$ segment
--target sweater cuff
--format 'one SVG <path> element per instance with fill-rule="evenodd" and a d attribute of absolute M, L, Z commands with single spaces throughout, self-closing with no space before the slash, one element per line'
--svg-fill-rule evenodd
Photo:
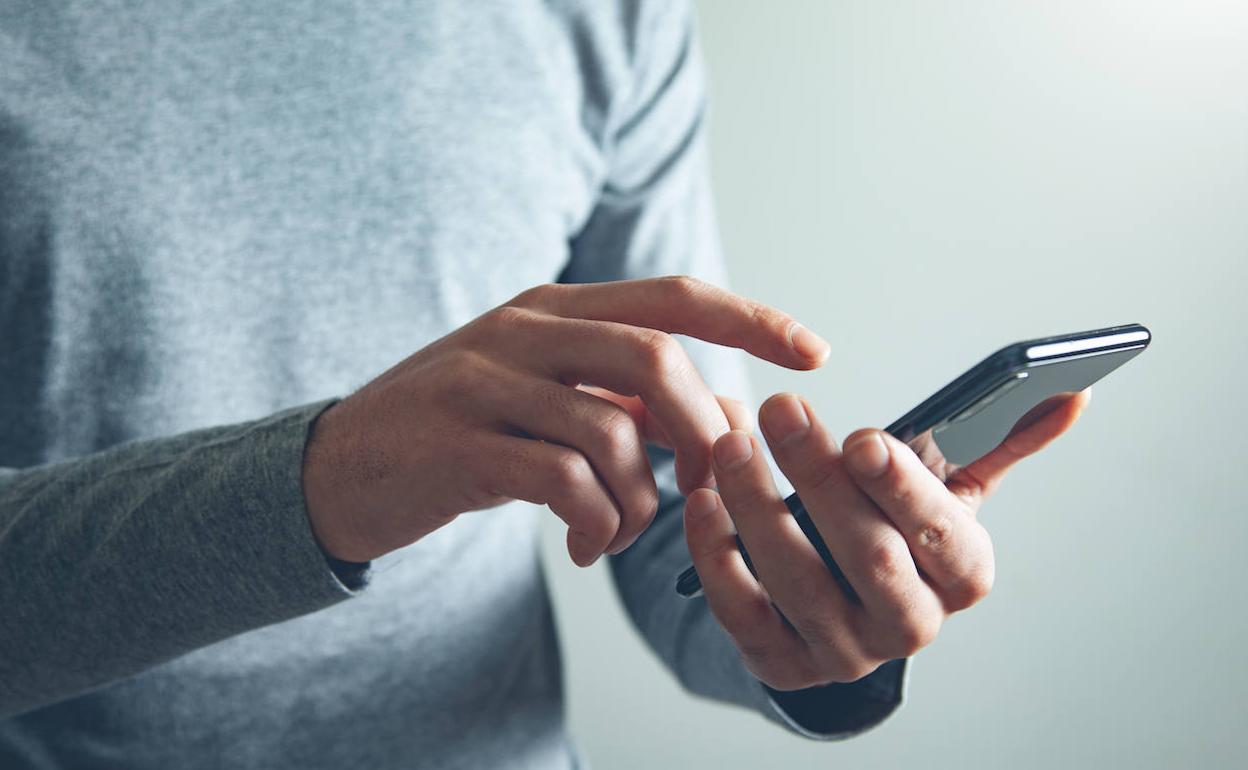
<path fill-rule="evenodd" d="M 788 727 L 809 738 L 820 740 L 839 740 L 853 736 L 875 727 L 899 708 L 904 699 L 908 661 L 904 658 L 885 663 L 868 676 L 853 682 L 832 684 L 793 691 L 779 691 L 760 683 L 768 698 L 772 712 Z"/>
<path fill-rule="evenodd" d="M 312 534 L 328 568 L 341 587 L 350 592 L 356 592 L 365 589 L 371 576 L 371 562 L 351 562 L 338 559 L 325 550 Z M 338 402 L 336 397 L 292 410 L 308 419 L 302 430 L 302 442 L 299 454 L 300 458 L 299 465 L 300 497 L 303 502 L 301 507 L 304 513 L 304 518 L 311 534 L 311 527 L 306 508 L 306 500 L 303 495 L 302 478 L 303 457 L 316 421 L 324 411 Z"/>
<path fill-rule="evenodd" d="M 285 473 L 282 484 L 289 499 L 288 509 L 291 513 L 298 512 L 292 525 L 307 534 L 292 537 L 296 544 L 306 546 L 309 538 L 321 557 L 321 570 L 333 585 L 333 592 L 351 595 L 366 588 L 370 575 L 371 562 L 357 563 L 337 559 L 323 549 L 312 530 L 303 490 L 302 473 L 304 454 L 314 425 L 320 415 L 340 399 L 332 398 L 280 412 L 271 417 L 275 424 L 283 427 L 275 437 L 282 453 L 288 456 L 277 465 L 294 474 Z"/>
<path fill-rule="evenodd" d="M 268 531 L 258 531 L 243 541 L 263 546 L 252 551 L 251 568 L 240 572 L 269 586 L 253 585 L 253 589 L 272 597 L 282 596 L 283 610 L 274 605 L 273 611 L 281 614 L 306 612 L 351 596 L 367 585 L 369 564 L 343 562 L 330 557 L 315 538 L 307 512 L 302 481 L 303 455 L 315 420 L 338 399 L 328 399 L 278 412 L 253 424 L 253 455 L 235 467 L 234 483 L 243 493 L 253 489 L 257 497 L 244 499 L 263 504 L 268 511 L 256 510 L 255 522 Z"/>

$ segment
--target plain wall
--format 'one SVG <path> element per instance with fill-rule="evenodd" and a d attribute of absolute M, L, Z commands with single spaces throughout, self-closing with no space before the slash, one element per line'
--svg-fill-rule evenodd
<path fill-rule="evenodd" d="M 1135 321 L 1153 328 L 1153 348 L 1097 386 L 1091 409 L 1068 437 L 1018 469 L 982 513 L 998 553 L 997 585 L 987 601 L 950 621 L 937 641 L 915 659 L 905 707 L 877 730 L 845 743 L 806 742 L 748 712 L 689 697 L 651 656 L 619 607 L 603 564 L 584 572 L 570 566 L 553 516 L 544 543 L 564 640 L 572 728 L 596 768 L 948 767 L 1240 767 L 1248 747 L 1245 560 L 1245 393 L 1248 376 L 1243 301 L 1248 275 L 1248 6 L 1240 0 L 1147 1 L 779 2 L 701 1 L 703 44 L 712 82 L 712 147 L 721 228 L 734 286 L 789 311 L 832 341 L 832 360 L 818 373 L 796 374 L 752 364 L 757 396 L 790 389 L 805 394 L 839 437 L 862 425 L 884 425 L 983 355 L 1015 339 Z"/>

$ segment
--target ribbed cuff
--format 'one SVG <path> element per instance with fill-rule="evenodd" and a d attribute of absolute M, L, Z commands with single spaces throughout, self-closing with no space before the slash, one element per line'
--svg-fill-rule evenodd
<path fill-rule="evenodd" d="M 351 596 L 366 586 L 369 565 L 348 563 L 332 559 L 321 548 L 312 531 L 307 512 L 302 481 L 303 456 L 313 422 L 337 399 L 326 400 L 288 409 L 251 424 L 249 441 L 237 443 L 239 451 L 226 453 L 219 472 L 236 493 L 242 516 L 233 517 L 232 526 L 236 528 L 226 539 L 229 549 L 222 554 L 228 562 L 245 561 L 227 567 L 241 579 L 234 590 L 245 591 L 279 617 L 298 615 Z"/>
<path fill-rule="evenodd" d="M 794 691 L 780 691 L 761 685 L 768 696 L 773 712 L 781 718 L 786 726 L 807 737 L 819 740 L 840 740 L 859 734 L 878 725 L 899 708 L 904 699 L 908 662 L 905 658 L 887 662 L 871 674 L 855 682 L 834 684 Z"/>

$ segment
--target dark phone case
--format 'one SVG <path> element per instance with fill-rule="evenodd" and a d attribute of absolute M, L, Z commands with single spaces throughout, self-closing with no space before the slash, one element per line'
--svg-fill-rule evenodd
<path fill-rule="evenodd" d="M 999 384 L 1003 377 L 1036 362 L 1071 357 L 1063 353 L 1037 358 L 1028 358 L 1027 351 L 1035 347 L 1133 332 L 1149 332 L 1138 323 L 1100 329 L 1023 341 L 1004 347 L 978 363 L 887 427 L 886 432 L 903 442 L 907 442 L 948 418 L 957 415 Z M 855 594 L 806 511 L 796 491 L 785 500 L 787 506 L 838 582 L 851 598 Z M 693 597 L 701 593 L 701 584 L 695 568 L 691 565 L 676 578 L 676 590 L 681 596 Z M 1095 349 L 1097 355 L 1140 346 L 1139 342 L 1126 342 Z M 748 567 L 754 572 L 748 553 L 738 537 L 737 543 Z"/>

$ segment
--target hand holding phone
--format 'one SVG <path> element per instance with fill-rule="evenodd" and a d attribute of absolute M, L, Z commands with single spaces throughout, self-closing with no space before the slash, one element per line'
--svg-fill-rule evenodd
<path fill-rule="evenodd" d="M 1152 339 L 1149 330 L 1138 323 L 1020 342 L 1002 349 L 980 362 L 890 425 L 885 431 L 907 444 L 943 482 L 960 467 L 984 455 L 1004 441 L 1011 431 L 1022 427 L 1028 414 L 1042 409 L 1047 400 L 1083 390 L 1144 350 Z M 796 492 L 785 502 L 839 581 L 844 579 Z M 694 597 L 702 591 L 695 568 L 689 567 L 678 576 L 675 589 L 683 596 Z M 748 563 L 748 554 L 742 545 L 742 552 Z"/>
<path fill-rule="evenodd" d="M 992 584 L 991 540 L 975 516 L 979 505 L 1013 463 L 1037 451 L 1072 425 L 1087 402 L 1086 386 L 1140 352 L 1150 341 L 1146 328 L 1130 326 L 1026 342 L 999 351 L 935 394 L 888 429 L 856 431 L 839 448 L 806 403 L 791 394 L 772 397 L 760 411 L 760 425 L 778 465 L 799 493 L 786 502 L 779 495 L 756 438 L 739 430 L 723 435 L 713 449 L 718 492 L 703 488 L 690 494 L 686 509 L 686 535 L 713 614 L 732 637 L 753 674 L 776 690 L 800 689 L 824 682 L 858 680 L 887 660 L 908 657 L 931 640 L 947 615 L 977 602 Z"/>

